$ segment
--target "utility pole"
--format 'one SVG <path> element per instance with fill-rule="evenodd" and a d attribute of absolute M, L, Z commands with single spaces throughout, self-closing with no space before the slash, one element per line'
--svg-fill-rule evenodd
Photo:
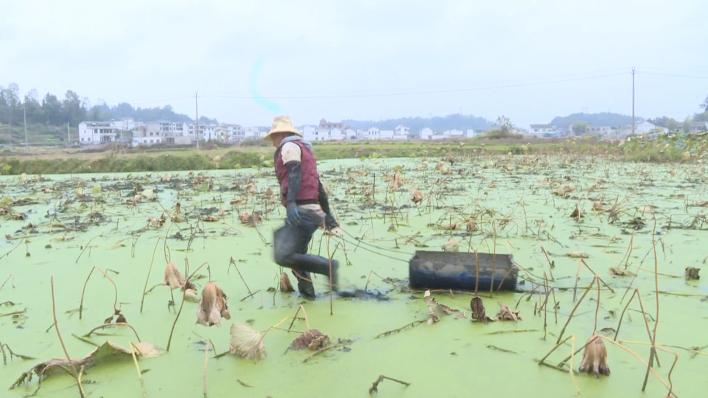
<path fill-rule="evenodd" d="M 195 91 L 195 132 L 196 144 L 196 148 L 199 149 L 199 124 L 198 103 L 198 91 Z"/>
<path fill-rule="evenodd" d="M 635 67 L 633 67 L 632 70 L 632 135 L 636 134 L 635 133 L 636 126 L 635 119 Z"/>
<path fill-rule="evenodd" d="M 27 127 L 26 114 L 26 110 L 25 101 L 23 101 L 23 115 L 24 127 L 25 143 L 25 147 L 28 147 L 28 140 Z"/>
<path fill-rule="evenodd" d="M 67 121 L 67 147 L 71 146 L 70 145 L 70 123 L 71 122 Z"/>

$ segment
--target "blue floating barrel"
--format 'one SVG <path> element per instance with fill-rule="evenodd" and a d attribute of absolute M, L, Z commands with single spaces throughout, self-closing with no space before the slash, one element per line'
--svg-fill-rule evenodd
<path fill-rule="evenodd" d="M 505 254 L 442 252 L 434 251 L 417 251 L 409 263 L 409 284 L 412 289 L 437 289 L 474 290 L 477 285 L 479 291 L 488 291 L 493 284 L 493 291 L 511 291 L 516 290 L 517 283 L 518 269 L 514 264 L 511 255 Z M 479 279 L 477 284 L 477 275 Z"/>

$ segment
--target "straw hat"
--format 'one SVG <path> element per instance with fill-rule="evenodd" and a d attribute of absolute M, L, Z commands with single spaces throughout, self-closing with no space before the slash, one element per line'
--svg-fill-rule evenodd
<path fill-rule="evenodd" d="M 276 116 L 273 120 L 271 129 L 264 137 L 264 139 L 268 139 L 272 134 L 279 133 L 291 133 L 302 137 L 303 135 L 300 131 L 295 128 L 291 120 L 288 116 Z"/>

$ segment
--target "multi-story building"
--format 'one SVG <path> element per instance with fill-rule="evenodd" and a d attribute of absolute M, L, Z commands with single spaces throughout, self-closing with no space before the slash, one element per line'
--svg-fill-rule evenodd
<path fill-rule="evenodd" d="M 256 126 L 250 126 L 244 128 L 244 139 L 251 140 L 259 139 L 265 136 L 265 132 L 269 131 L 262 127 Z"/>
<path fill-rule="evenodd" d="M 115 121 L 99 122 L 87 121 L 79 123 L 78 129 L 79 135 L 79 145 L 102 145 L 120 141 L 125 136 L 137 125 L 133 120 L 125 120 L 123 121 Z"/>
<path fill-rule="evenodd" d="M 163 138 L 160 133 L 160 132 L 155 126 L 148 123 L 148 124 L 136 127 L 132 131 L 131 146 L 135 147 L 138 146 L 149 146 L 162 144 Z"/>
<path fill-rule="evenodd" d="M 222 143 L 238 143 L 244 140 L 245 136 L 245 132 L 243 128 L 239 125 L 235 124 L 220 124 L 215 127 L 215 132 L 216 140 Z"/>

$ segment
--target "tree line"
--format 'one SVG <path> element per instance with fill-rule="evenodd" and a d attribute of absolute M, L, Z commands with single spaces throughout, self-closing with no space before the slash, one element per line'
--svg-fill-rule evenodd
<path fill-rule="evenodd" d="M 22 125 L 26 120 L 27 124 L 41 124 L 55 126 L 70 124 L 75 125 L 84 120 L 103 121 L 131 118 L 137 121 L 150 121 L 163 120 L 175 122 L 193 122 L 189 116 L 177 113 L 168 105 L 161 107 L 146 108 L 136 107 L 124 102 L 113 106 L 102 104 L 90 105 L 88 99 L 80 97 L 74 90 L 67 90 L 62 99 L 51 93 L 47 93 L 41 98 L 36 90 L 31 90 L 21 97 L 19 86 L 13 82 L 6 87 L 0 86 L 0 123 L 17 126 Z M 216 120 L 205 117 L 200 117 L 200 123 L 216 123 Z"/>
<path fill-rule="evenodd" d="M 708 122 L 708 95 L 705 100 L 699 106 L 703 111 L 693 114 L 695 115 L 685 118 L 682 122 L 666 116 L 658 117 L 653 119 L 649 119 L 649 121 L 660 127 L 664 127 L 672 131 L 682 131 L 686 132 L 690 131 L 693 124 L 696 123 L 704 123 Z"/>

